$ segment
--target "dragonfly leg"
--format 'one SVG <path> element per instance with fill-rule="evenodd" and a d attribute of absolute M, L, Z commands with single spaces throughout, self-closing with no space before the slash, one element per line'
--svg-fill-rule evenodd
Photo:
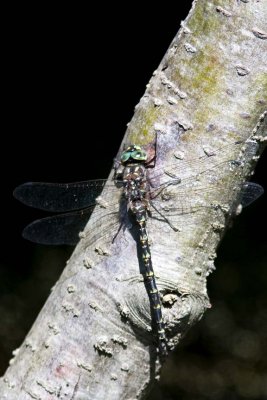
<path fill-rule="evenodd" d="M 116 233 L 112 239 L 112 245 L 114 243 L 118 235 L 122 228 L 123 224 L 123 222 L 121 222 L 118 229 Z"/>
<path fill-rule="evenodd" d="M 180 230 L 174 226 L 165 215 L 160 212 L 155 206 L 153 203 L 150 203 L 150 204 L 154 209 L 164 220 L 175 232 L 177 232 Z"/>
<path fill-rule="evenodd" d="M 154 150 L 155 148 L 154 152 L 155 152 L 153 157 L 146 163 L 145 164 L 146 168 L 154 168 L 156 164 L 157 154 L 157 131 L 156 133 L 155 141 Z M 151 165 L 149 164 L 154 163 Z"/>
<path fill-rule="evenodd" d="M 181 183 L 181 179 L 177 177 L 172 176 L 172 178 L 173 180 L 166 182 L 163 183 L 158 186 L 159 192 L 158 191 L 154 197 L 154 198 L 158 196 L 163 190 L 169 186 L 173 185 L 177 185 L 177 184 Z M 155 186 L 152 181 L 152 180 L 148 178 L 148 181 L 150 186 L 155 188 Z M 170 176 L 169 174 L 166 175 Z"/>

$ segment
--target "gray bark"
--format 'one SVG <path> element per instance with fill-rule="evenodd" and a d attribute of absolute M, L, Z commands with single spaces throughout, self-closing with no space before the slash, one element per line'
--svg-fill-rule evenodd
<path fill-rule="evenodd" d="M 199 0 L 194 2 L 189 15 L 182 25 L 158 68 L 154 73 L 127 129 L 124 142 L 141 144 L 153 155 L 155 139 L 157 135 L 157 156 L 155 169 L 149 170 L 154 184 L 158 184 L 159 169 L 166 172 L 166 180 L 171 180 L 170 173 L 181 179 L 181 183 L 170 185 L 164 192 L 160 199 L 173 224 L 179 229 L 177 233 L 161 218 L 150 218 L 148 223 L 153 265 L 162 297 L 163 311 L 170 348 L 175 348 L 185 334 L 202 316 L 209 304 L 206 287 L 207 276 L 213 271 L 217 246 L 230 220 L 239 209 L 241 186 L 251 175 L 256 161 L 266 142 L 267 64 L 267 44 L 266 39 L 267 1 L 254 1 Z M 111 239 L 116 231 L 115 217 L 109 215 L 118 208 L 120 192 L 107 187 L 99 199 L 99 203 L 63 273 L 22 345 L 15 353 L 8 369 L 0 382 L 1 399 L 95 399 L 142 399 L 160 371 L 161 361 L 157 354 L 151 329 L 149 302 L 140 274 L 135 241 L 130 229 L 120 231 L 114 243 Z M 172 215 L 172 207 L 181 204 L 181 215 Z"/>

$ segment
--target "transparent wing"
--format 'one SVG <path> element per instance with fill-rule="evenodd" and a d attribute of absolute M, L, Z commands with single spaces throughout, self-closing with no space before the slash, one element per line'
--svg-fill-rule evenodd
<path fill-rule="evenodd" d="M 153 209 L 152 216 L 159 214 L 154 210 L 158 210 L 164 215 L 177 215 L 194 212 L 205 207 L 215 206 L 210 199 L 217 199 L 220 204 L 227 204 L 230 199 L 234 197 L 233 190 L 233 182 L 222 185 L 224 167 L 228 165 L 230 169 L 238 168 L 240 164 L 230 156 L 232 148 L 238 149 L 242 142 L 234 142 L 201 157 L 184 160 L 178 159 L 164 168 L 159 165 L 149 171 L 150 197 Z M 92 205 L 96 203 L 96 199 L 100 194 L 107 180 L 97 180 L 63 184 L 32 182 L 23 184 L 17 187 L 14 192 L 14 197 L 29 206 L 52 212 L 72 211 L 87 208 L 82 211 L 50 217 L 35 221 L 25 228 L 23 235 L 26 239 L 39 243 L 48 244 L 75 244 L 79 239 L 78 233 L 83 229 L 93 209 Z M 115 229 L 118 223 L 114 220 L 115 208 L 118 214 L 118 202 L 112 205 L 108 203 L 114 197 L 114 190 L 118 192 L 116 185 L 108 181 L 103 203 L 100 197 L 97 203 L 105 206 L 106 199 L 110 211 L 98 211 L 95 215 L 95 221 L 100 230 L 105 226 L 107 227 L 106 233 L 100 233 L 107 236 L 111 227 Z M 244 206 L 249 205 L 263 193 L 262 187 L 254 183 L 245 183 L 241 189 L 235 188 L 240 194 L 239 201 Z M 201 179 L 207 174 L 209 180 L 205 179 L 205 187 Z M 94 240 L 96 232 L 90 232 L 89 236 Z"/>
<path fill-rule="evenodd" d="M 106 183 L 105 179 L 87 181 L 70 183 L 55 183 L 33 182 L 24 183 L 14 189 L 14 197 L 25 205 L 51 212 L 60 212 L 76 210 L 88 207 L 94 204 L 96 199 L 101 193 L 103 188 Z M 232 143 L 217 149 L 208 155 L 206 154 L 201 157 L 195 158 L 190 158 L 186 160 L 177 160 L 164 168 L 159 165 L 150 170 L 150 174 L 151 183 L 155 182 L 157 187 L 158 181 L 167 177 L 166 172 L 182 177 L 183 181 L 191 182 L 194 178 L 191 172 L 191 168 L 197 168 L 199 174 L 214 167 L 218 161 L 216 156 L 220 154 L 220 161 L 229 161 L 229 153 L 232 148 L 235 148 L 242 143 L 236 141 Z M 108 183 L 110 192 L 117 189 L 113 182 Z"/>
<path fill-rule="evenodd" d="M 61 212 L 77 210 L 88 207 L 94 204 L 96 199 L 100 194 L 106 183 L 109 187 L 109 191 L 112 192 L 117 189 L 113 182 L 108 182 L 104 179 L 70 183 L 53 183 L 31 182 L 25 183 L 17 187 L 14 191 L 14 197 L 25 205 L 51 212 Z M 224 163 L 231 161 L 230 155 L 232 150 L 240 147 L 245 142 L 236 141 L 216 149 L 209 153 L 197 158 L 191 158 L 183 160 L 176 159 L 173 163 L 169 163 L 167 167 L 163 168 L 160 164 L 149 170 L 150 185 L 157 186 L 164 181 L 168 180 L 168 174 L 178 177 L 182 180 L 182 185 L 189 184 L 195 180 L 196 175 L 203 174 L 214 168 L 217 168 Z M 220 157 L 220 163 L 218 163 L 218 154 Z"/>
<path fill-rule="evenodd" d="M 232 153 L 238 151 L 242 146 L 246 142 L 240 141 L 235 141 L 233 142 L 215 149 L 199 157 L 190 157 L 182 159 L 176 159 L 172 162 L 163 167 L 164 166 L 157 165 L 156 167 L 149 170 L 150 174 L 149 175 L 152 182 L 158 182 L 160 178 L 167 174 L 176 176 L 183 180 L 191 180 L 193 176 L 203 173 L 207 170 L 213 169 L 215 167 L 226 162 L 235 162 L 235 160 Z M 254 142 L 250 142 L 250 151 L 254 152 L 253 151 L 254 146 L 255 146 Z M 192 176 L 192 171 L 194 172 Z"/>
<path fill-rule="evenodd" d="M 82 211 L 77 211 L 72 213 L 64 214 L 57 215 L 37 220 L 33 222 L 24 228 L 22 235 L 25 239 L 39 244 L 52 245 L 75 245 L 79 240 L 79 234 L 84 228 L 92 212 L 93 208 L 89 208 Z"/>
<path fill-rule="evenodd" d="M 39 244 L 52 245 L 76 245 L 80 238 L 79 235 L 84 229 L 93 211 L 94 211 L 94 219 L 93 230 L 88 235 L 90 238 L 90 243 L 100 235 L 104 235 L 113 225 L 118 227 L 119 211 L 118 199 L 112 204 L 106 204 L 106 208 L 100 205 L 94 206 L 81 210 L 77 210 L 73 212 L 56 215 L 36 220 L 29 224 L 23 231 L 22 236 L 28 240 Z"/>
<path fill-rule="evenodd" d="M 220 205 L 230 205 L 232 200 L 235 200 L 234 204 L 237 205 L 239 202 L 244 207 L 248 206 L 260 197 L 264 191 L 261 185 L 251 182 L 247 182 L 238 188 L 234 183 L 234 178 L 222 186 L 220 172 L 213 170 L 217 178 L 211 179 L 210 183 L 203 186 L 200 181 L 195 181 L 192 186 L 188 185 L 191 182 L 187 181 L 186 183 L 171 181 L 169 186 L 167 182 L 165 190 L 157 189 L 150 193 L 152 197 L 151 202 L 153 207 L 164 215 L 172 216 L 186 214 L 195 212 Z"/>
<path fill-rule="evenodd" d="M 241 203 L 243 207 L 249 206 L 251 204 L 261 196 L 264 192 L 264 190 L 262 186 L 256 183 L 252 182 L 246 182 L 243 186 L 241 192 L 241 196 L 240 203 Z"/>
<path fill-rule="evenodd" d="M 257 143 L 253 141 L 244 142 L 242 141 L 236 141 L 206 153 L 202 157 L 183 160 L 185 159 L 178 159 L 174 162 L 161 169 L 162 173 L 159 175 L 159 168 L 154 172 L 152 168 L 149 172 L 149 180 L 151 184 L 150 196 L 152 202 L 156 209 L 166 211 L 170 215 L 179 215 L 202 210 L 206 207 L 213 207 L 219 205 L 231 206 L 232 200 L 238 201 L 244 206 L 248 205 L 262 194 L 262 189 L 259 185 L 247 183 L 241 187 L 236 185 L 235 176 L 241 164 L 239 159 L 246 153 L 254 154 Z M 228 171 L 232 174 L 232 178 L 225 179 L 225 175 Z"/>
<path fill-rule="evenodd" d="M 101 193 L 106 182 L 107 181 L 103 179 L 96 180 L 70 183 L 53 183 L 29 182 L 22 184 L 15 189 L 13 194 L 16 199 L 28 206 L 51 212 L 60 212 L 76 210 L 88 207 L 94 204 L 96 199 Z"/>

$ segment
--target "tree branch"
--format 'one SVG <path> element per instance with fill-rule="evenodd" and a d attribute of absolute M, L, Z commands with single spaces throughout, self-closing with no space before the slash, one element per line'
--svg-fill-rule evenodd
<path fill-rule="evenodd" d="M 195 1 L 188 17 L 177 34 L 158 68 L 154 73 L 127 129 L 124 143 L 137 143 L 144 146 L 152 155 L 157 135 L 156 167 L 149 172 L 152 186 L 176 178 L 176 184 L 168 185 L 158 200 L 171 220 L 178 228 L 177 232 L 154 213 L 148 224 L 153 264 L 162 298 L 164 318 L 170 348 L 174 348 L 192 325 L 200 319 L 209 304 L 206 288 L 206 278 L 213 271 L 216 249 L 229 221 L 235 214 L 241 199 L 242 184 L 249 178 L 266 139 L 266 119 L 265 115 L 267 86 L 266 71 L 266 35 L 264 28 L 267 17 L 267 5 L 262 2 L 230 2 L 222 0 Z M 112 191 L 107 187 L 102 194 L 95 212 L 88 224 L 81 240 L 32 328 L 0 383 L 1 399 L 21 399 L 118 399 L 143 398 L 161 368 L 152 333 L 149 302 L 140 274 L 135 239 L 130 229 L 121 230 L 114 243 L 115 219 L 110 216 L 120 202 L 120 191 Z M 171 212 L 181 204 L 179 215 Z"/>

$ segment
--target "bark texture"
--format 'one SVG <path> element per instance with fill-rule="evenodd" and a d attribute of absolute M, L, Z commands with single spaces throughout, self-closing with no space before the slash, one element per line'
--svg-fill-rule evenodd
<path fill-rule="evenodd" d="M 149 171 L 152 185 L 158 186 L 164 181 L 180 178 L 181 183 L 168 186 L 159 200 L 172 223 L 178 228 L 177 232 L 154 213 L 148 224 L 153 264 L 162 298 L 164 318 L 170 348 L 174 348 L 192 325 L 200 319 L 209 304 L 206 287 L 207 276 L 213 271 L 217 246 L 229 221 L 239 208 L 242 183 L 248 180 L 266 140 L 267 66 L 267 1 L 256 1 L 199 0 L 194 2 L 189 15 L 182 25 L 158 68 L 154 73 L 127 129 L 124 142 L 141 144 L 152 154 L 157 136 L 156 168 Z M 6 374 L 0 381 L 1 399 L 15 400 L 43 399 L 107 399 L 142 399 L 160 371 L 161 361 L 157 354 L 151 329 L 149 301 L 141 278 L 135 239 L 131 229 L 121 230 L 113 244 L 112 238 L 117 228 L 115 211 L 119 209 L 120 191 L 111 189 L 110 182 L 98 201 L 98 205 L 62 275 L 21 347 L 15 351 Z M 179 205 L 179 215 L 173 211 Z"/>

